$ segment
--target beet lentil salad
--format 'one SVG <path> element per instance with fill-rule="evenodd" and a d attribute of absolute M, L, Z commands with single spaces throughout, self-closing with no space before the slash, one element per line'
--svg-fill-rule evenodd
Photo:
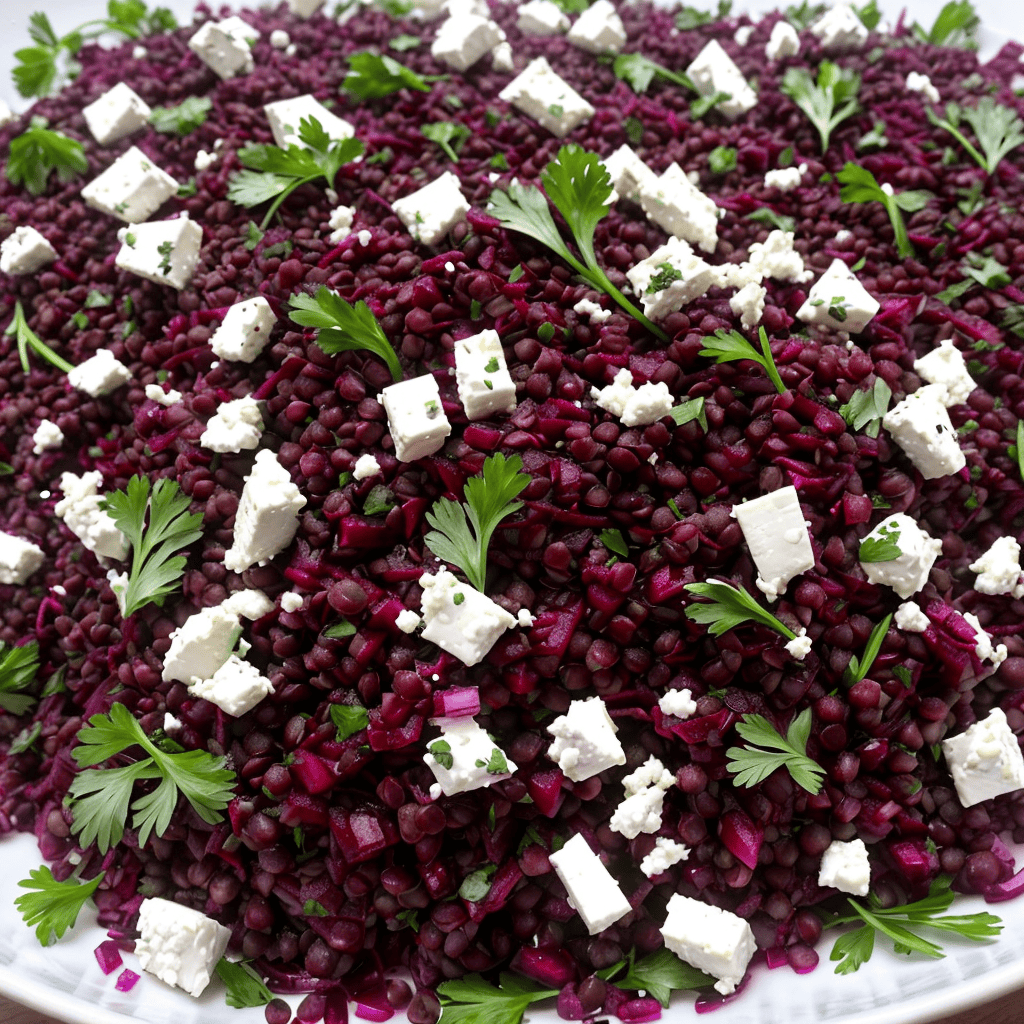
<path fill-rule="evenodd" d="M 838 970 L 857 969 L 877 922 L 924 898 L 933 916 L 956 890 L 1006 900 L 1022 885 L 1001 835 L 1024 841 L 1024 643 L 1019 541 L 1024 521 L 1024 231 L 1018 45 L 983 65 L 964 47 L 970 5 L 949 4 L 931 30 L 900 23 L 883 35 L 871 11 L 794 9 L 762 20 L 599 2 L 574 21 L 541 5 L 452 8 L 450 21 L 367 7 L 337 12 L 248 11 L 232 26 L 207 7 L 181 29 L 154 13 L 118 48 L 81 47 L 75 80 L 0 129 L 4 345 L 0 373 L 2 531 L 2 563 L 0 828 L 35 832 L 53 875 L 25 886 L 38 899 L 77 887 L 122 946 L 155 947 L 169 935 L 138 921 L 143 901 L 167 900 L 211 918 L 208 951 L 229 942 L 276 993 L 308 993 L 296 1019 L 342 1021 L 350 998 L 379 1020 L 404 1007 L 415 1024 L 474 1012 L 516 1022 L 531 1001 L 557 994 L 561 1016 L 653 1020 L 672 988 L 737 987 L 756 948 L 771 966 L 813 969 L 828 910 L 860 925 L 836 943 Z M 123 81 L 144 101 L 134 130 L 110 141 L 82 111 Z M 311 94 L 323 103 L 297 130 L 263 105 Z M 117 159 L 135 160 L 143 189 L 89 186 Z M 155 949 L 147 969 L 188 989 L 190 984 Z M 517 78 L 528 68 L 563 79 L 537 89 Z M 993 935 L 996 919 L 975 914 L 967 937 Z M 910 932 L 912 947 L 925 954 L 939 931 Z M 289 1008 L 271 1001 L 267 1021 L 289 1021 Z M 151 551 L 161 516 L 166 549 Z"/>

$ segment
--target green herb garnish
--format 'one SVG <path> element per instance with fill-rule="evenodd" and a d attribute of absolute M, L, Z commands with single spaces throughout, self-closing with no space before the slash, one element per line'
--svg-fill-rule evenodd
<path fill-rule="evenodd" d="M 0 708 L 14 715 L 24 715 L 36 700 L 35 695 L 28 692 L 33 686 L 39 667 L 39 644 L 34 640 L 20 646 L 10 646 L 0 641 Z"/>
<path fill-rule="evenodd" d="M 330 718 L 337 730 L 336 741 L 340 743 L 367 727 L 369 720 L 369 714 L 366 708 L 353 705 L 331 704 L 329 710 Z"/>
<path fill-rule="evenodd" d="M 454 761 L 450 745 L 447 741 L 439 739 L 428 745 L 428 750 L 438 765 L 448 770 L 452 768 Z"/>
<path fill-rule="evenodd" d="M 27 925 L 36 927 L 36 936 L 41 945 L 48 946 L 62 937 L 76 923 L 78 915 L 104 878 L 103 871 L 87 883 L 71 878 L 63 882 L 56 882 L 49 867 L 43 866 L 29 872 L 29 877 L 18 882 L 19 887 L 35 891 L 26 893 L 16 898 L 14 902 Z"/>
<path fill-rule="evenodd" d="M 903 553 L 898 543 L 900 536 L 900 530 L 893 524 L 887 523 L 881 525 L 873 534 L 866 537 L 862 540 L 859 547 L 858 560 L 863 563 L 874 563 L 894 560 L 899 558 Z"/>
<path fill-rule="evenodd" d="M 732 0 L 719 0 L 717 7 L 717 15 L 685 4 L 677 13 L 675 19 L 675 27 L 681 31 L 687 31 L 710 23 L 716 19 L 720 20 L 728 17 L 732 7 Z"/>
<path fill-rule="evenodd" d="M 700 355 L 715 359 L 716 364 L 735 361 L 748 360 L 755 362 L 762 366 L 779 393 L 784 394 L 787 390 L 780 377 L 771 352 L 769 340 L 763 326 L 759 331 L 761 352 L 757 351 L 751 342 L 735 330 L 719 329 L 714 335 L 704 338 Z"/>
<path fill-rule="evenodd" d="M 769 207 L 763 207 L 746 215 L 746 219 L 754 221 L 776 229 L 791 233 L 795 231 L 796 223 L 794 218 L 779 214 Z"/>
<path fill-rule="evenodd" d="M 356 631 L 355 625 L 347 620 L 343 619 L 338 622 L 323 630 L 323 637 L 330 639 L 341 639 L 355 635 Z"/>
<path fill-rule="evenodd" d="M 914 212 L 923 209 L 934 195 L 924 190 L 910 190 L 894 194 L 880 186 L 872 172 L 849 161 L 835 177 L 842 186 L 840 196 L 844 203 L 881 202 L 887 211 L 893 228 L 898 254 L 901 259 L 912 257 L 915 251 L 908 235 L 901 211 Z"/>
<path fill-rule="evenodd" d="M 735 773 L 734 785 L 751 787 L 763 781 L 780 768 L 785 768 L 796 783 L 811 794 L 817 794 L 821 789 L 825 769 L 807 755 L 806 747 L 812 725 L 812 710 L 808 707 L 791 722 L 784 738 L 767 719 L 759 715 L 745 715 L 735 728 L 749 746 L 733 747 L 726 751 L 728 770 Z"/>
<path fill-rule="evenodd" d="M 232 962 L 222 957 L 216 966 L 216 972 L 227 988 L 225 1001 L 229 1006 L 237 1008 L 252 1008 L 267 1005 L 274 997 L 259 974 L 245 961 Z"/>
<path fill-rule="evenodd" d="M 177 106 L 169 107 L 158 107 L 153 109 L 149 121 L 156 131 L 167 134 L 187 135 L 194 131 L 204 123 L 212 106 L 212 101 L 207 97 L 190 96 Z"/>
<path fill-rule="evenodd" d="M 861 658 L 853 655 L 844 672 L 844 683 L 850 686 L 866 678 L 880 650 L 894 615 L 889 614 L 873 628 L 866 644 L 864 653 Z"/>
<path fill-rule="evenodd" d="M 29 328 L 20 300 L 15 305 L 14 317 L 3 333 L 7 336 L 15 335 L 21 365 L 24 372 L 28 373 L 30 369 L 28 354 L 29 347 L 48 362 L 65 373 L 70 372 L 74 366 L 58 355 Z"/>
<path fill-rule="evenodd" d="M 983 96 L 974 108 L 963 108 L 954 103 L 948 103 L 945 108 L 946 118 L 940 118 L 931 107 L 925 108 L 929 121 L 953 135 L 969 154 L 989 175 L 993 174 L 1000 161 L 1013 150 L 1024 144 L 1024 125 L 1014 109 L 996 103 L 991 96 Z M 960 127 L 965 121 L 973 130 L 981 151 L 967 139 Z"/>
<path fill-rule="evenodd" d="M 826 60 L 819 66 L 816 83 L 806 69 L 791 67 L 787 69 L 780 88 L 799 106 L 812 122 L 819 133 L 823 153 L 827 151 L 832 131 L 843 121 L 860 111 L 857 96 L 861 82 L 859 75 L 847 69 L 841 69 L 835 64 Z"/>
<path fill-rule="evenodd" d="M 492 883 L 491 879 L 497 870 L 497 864 L 488 864 L 483 867 L 474 871 L 465 877 L 459 888 L 458 893 L 459 897 L 469 902 L 478 902 L 485 899 L 491 888 Z"/>
<path fill-rule="evenodd" d="M 628 556 L 629 552 L 627 543 L 624 538 L 621 531 L 617 529 L 605 529 L 600 534 L 599 539 L 602 545 L 610 551 L 624 558 Z"/>
<path fill-rule="evenodd" d="M 708 425 L 705 408 L 705 397 L 699 397 L 694 399 L 689 399 L 672 408 L 668 414 L 677 426 L 681 426 L 692 421 L 696 420 L 706 433 L 708 429 Z"/>
<path fill-rule="evenodd" d="M 732 147 L 718 146 L 709 153 L 708 161 L 710 170 L 715 174 L 724 174 L 736 169 L 737 165 L 737 150 Z"/>
<path fill-rule="evenodd" d="M 435 122 L 421 126 L 421 133 L 428 139 L 436 143 L 453 162 L 459 162 L 458 151 L 471 135 L 470 129 L 464 124 L 453 122 Z"/>
<path fill-rule="evenodd" d="M 947 45 L 972 49 L 976 48 L 975 37 L 980 21 L 972 4 L 967 0 L 951 0 L 943 6 L 930 30 L 926 31 L 916 21 L 912 27 L 914 35 L 918 41 L 938 46 Z"/>
<path fill-rule="evenodd" d="M 635 960 L 635 950 L 631 951 L 628 958 L 611 967 L 597 972 L 599 977 L 613 982 L 616 987 L 630 991 L 645 991 L 665 1008 L 669 1006 L 671 995 L 673 991 L 702 989 L 713 984 L 714 979 L 686 963 L 669 950 L 662 948 L 638 961 Z M 616 976 L 624 967 L 627 972 L 621 977 Z"/>
<path fill-rule="evenodd" d="M 684 587 L 690 594 L 707 599 L 707 602 L 691 602 L 685 609 L 686 616 L 695 622 L 708 625 L 711 636 L 717 636 L 748 622 L 755 622 L 773 629 L 788 640 L 796 639 L 796 634 L 777 618 L 757 603 L 745 589 L 720 580 L 710 580 L 702 583 L 689 584 Z"/>
<path fill-rule="evenodd" d="M 426 92 L 430 90 L 429 81 L 436 80 L 436 76 L 422 77 L 387 55 L 376 55 L 366 50 L 348 56 L 349 71 L 342 83 L 342 89 L 360 101 L 384 97 L 405 87 Z"/>
<path fill-rule="evenodd" d="M 825 13 L 827 6 L 823 3 L 809 3 L 808 0 L 804 0 L 798 5 L 790 5 L 785 10 L 786 19 L 799 30 L 805 29 Z"/>
<path fill-rule="evenodd" d="M 887 383 L 881 377 L 876 377 L 873 386 L 867 390 L 858 390 L 851 396 L 850 401 L 839 408 L 838 412 L 853 430 L 858 431 L 863 429 L 868 436 L 877 438 L 881 425 L 881 420 L 887 412 L 892 393 Z"/>
<path fill-rule="evenodd" d="M 421 44 L 420 38 L 416 36 L 407 34 L 401 34 L 389 41 L 389 48 L 398 52 L 402 52 L 416 48 Z"/>
<path fill-rule="evenodd" d="M 521 1024 L 524 1014 L 531 1004 L 558 995 L 558 990 L 541 988 L 538 983 L 512 973 L 501 973 L 498 988 L 477 974 L 467 975 L 461 979 L 443 982 L 436 988 L 442 1007 L 442 1014 L 447 1024 Z"/>
<path fill-rule="evenodd" d="M 51 130 L 36 121 L 42 121 L 33 117 L 33 125 L 23 133 L 11 140 L 5 171 L 6 178 L 14 185 L 23 185 L 32 194 L 38 196 L 46 190 L 51 172 L 56 171 L 61 182 L 66 183 L 72 180 L 76 174 L 87 172 L 88 165 L 82 144 L 60 132 Z"/>
<path fill-rule="evenodd" d="M 646 92 L 654 78 L 658 77 L 696 93 L 698 91 L 690 78 L 684 74 L 670 70 L 639 53 L 627 53 L 616 56 L 613 63 L 613 70 L 617 78 L 626 82 L 635 93 L 640 94 Z"/>

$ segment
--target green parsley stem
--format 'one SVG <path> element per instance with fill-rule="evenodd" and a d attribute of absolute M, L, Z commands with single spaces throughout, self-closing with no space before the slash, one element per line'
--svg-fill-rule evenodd
<path fill-rule="evenodd" d="M 962 145 L 972 158 L 984 169 L 989 170 L 988 161 L 972 143 L 952 124 L 947 120 L 939 117 L 931 106 L 926 106 L 926 116 L 931 124 L 948 132 Z"/>
<path fill-rule="evenodd" d="M 761 349 L 765 359 L 765 369 L 769 377 L 779 393 L 784 394 L 787 389 L 782 380 L 773 358 L 768 337 L 765 330 L 762 326 L 759 330 L 759 337 Z"/>
<path fill-rule="evenodd" d="M 260 225 L 260 230 L 266 230 L 275 214 L 286 199 L 288 199 L 294 191 L 303 186 L 312 183 L 324 175 L 318 173 L 304 178 L 298 179 L 284 189 L 274 200 L 269 208 Z"/>

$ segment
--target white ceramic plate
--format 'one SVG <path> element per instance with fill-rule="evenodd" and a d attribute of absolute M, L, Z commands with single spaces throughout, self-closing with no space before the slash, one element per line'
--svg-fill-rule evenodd
<path fill-rule="evenodd" d="M 935 961 L 920 957 L 897 957 L 878 946 L 871 960 L 854 975 L 836 976 L 827 958 L 833 940 L 828 936 L 817 947 L 823 961 L 813 973 L 799 978 L 786 967 L 773 971 L 757 967 L 742 997 L 714 1012 L 713 1024 L 920 1024 L 988 1002 L 1024 984 L 1024 900 L 987 907 L 980 898 L 961 898 L 956 905 L 959 914 L 989 909 L 1001 917 L 1006 927 L 998 940 L 983 944 L 945 939 L 946 959 Z M 0 842 L 0 993 L 69 1024 L 265 1024 L 263 1009 L 238 1010 L 224 1004 L 222 987 L 216 979 L 201 999 L 195 1000 L 145 974 L 129 994 L 117 993 L 114 986 L 119 970 L 104 977 L 92 952 L 106 937 L 91 911 L 83 913 L 76 928 L 53 946 L 43 949 L 16 910 L 17 882 L 41 862 L 33 835 L 16 835 Z M 27 105 L 14 92 L 10 74 L 15 49 L 31 44 L 25 28 L 33 10 L 45 9 L 58 32 L 105 13 L 106 0 L 0 0 L 0 96 L 20 109 Z M 1024 40 L 1024 7 L 1005 0 L 973 0 L 984 23 L 982 54 L 994 52 L 1008 36 Z M 937 0 L 889 1 L 881 7 L 895 13 L 905 5 L 909 17 L 930 24 L 941 5 Z M 692 996 L 682 994 L 663 1016 L 665 1024 L 693 1021 Z M 733 6 L 753 11 L 770 11 L 788 0 L 739 0 Z M 554 1009 L 529 1013 L 531 1024 L 560 1024 Z M 158 0 L 183 17 L 195 7 L 192 0 Z M 142 974 L 135 957 L 124 955 L 125 966 Z M 697 0 L 696 6 L 710 8 L 713 0 Z M 1014 851 L 1022 864 L 1023 847 Z"/>

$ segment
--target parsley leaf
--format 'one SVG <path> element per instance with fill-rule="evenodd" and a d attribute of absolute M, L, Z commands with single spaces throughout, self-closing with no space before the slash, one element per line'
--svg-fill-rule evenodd
<path fill-rule="evenodd" d="M 709 24 L 716 19 L 720 20 L 728 17 L 732 7 L 732 0 L 719 0 L 717 7 L 717 15 L 688 5 L 683 6 L 676 15 L 675 26 L 679 31 L 685 31 Z"/>
<path fill-rule="evenodd" d="M 330 639 L 342 639 L 346 637 L 355 635 L 356 631 L 356 626 L 347 620 L 343 619 L 341 621 L 323 630 L 323 636 Z"/>
<path fill-rule="evenodd" d="M 709 153 L 709 169 L 716 174 L 725 174 L 737 168 L 737 150 L 732 147 L 718 146 Z"/>
<path fill-rule="evenodd" d="M 951 102 L 945 107 L 946 119 L 940 118 L 930 106 L 926 108 L 928 119 L 932 124 L 945 130 L 960 142 L 970 155 L 989 175 L 993 174 L 1003 157 L 1024 143 L 1024 124 L 1014 109 L 996 103 L 991 96 L 986 95 L 980 99 L 975 108 L 962 108 Z M 965 136 L 959 128 L 964 121 L 971 126 L 984 155 Z"/>
<path fill-rule="evenodd" d="M 191 96 L 175 107 L 157 107 L 152 110 L 149 120 L 156 131 L 167 134 L 187 135 L 205 123 L 213 101 L 206 97 Z"/>
<path fill-rule="evenodd" d="M 437 79 L 422 77 L 392 58 L 385 55 L 376 55 L 366 50 L 348 56 L 349 71 L 342 83 L 342 88 L 358 100 L 365 100 L 383 97 L 404 88 L 410 88 L 425 92 L 430 90 L 429 81 Z"/>
<path fill-rule="evenodd" d="M 497 864 L 489 864 L 469 874 L 462 882 L 458 891 L 459 897 L 470 902 L 479 902 L 486 897 L 492 885 L 491 878 L 497 870 Z"/>
<path fill-rule="evenodd" d="M 442 1016 L 447 1024 L 494 1024 L 499 1021 L 503 1024 L 520 1024 L 525 1012 L 532 1003 L 558 995 L 558 990 L 540 988 L 537 982 L 511 973 L 501 973 L 498 988 L 491 984 L 478 974 L 470 974 L 460 979 L 443 982 L 436 988 L 442 1007 Z"/>
<path fill-rule="evenodd" d="M 436 143 L 454 163 L 459 161 L 458 150 L 471 135 L 471 131 L 466 125 L 455 122 L 435 122 L 421 126 L 421 133 L 428 139 Z"/>
<path fill-rule="evenodd" d="M 863 203 L 875 201 L 881 202 L 888 213 L 893 229 L 899 257 L 903 259 L 913 256 L 915 251 L 907 233 L 901 210 L 912 212 L 922 209 L 933 196 L 925 190 L 910 190 L 897 194 L 879 185 L 873 174 L 869 170 L 851 162 L 847 162 L 835 178 L 841 185 L 840 199 L 845 203 Z"/>
<path fill-rule="evenodd" d="M 869 2 L 860 7 L 853 6 L 853 8 L 858 17 L 869 31 L 875 30 L 881 20 L 882 14 L 877 5 L 876 0 L 869 0 Z"/>
<path fill-rule="evenodd" d="M 686 963 L 666 948 L 662 948 L 638 961 L 634 961 L 635 951 L 631 951 L 628 960 L 619 966 L 626 966 L 627 972 L 622 978 L 614 977 L 614 970 L 606 980 L 613 980 L 615 987 L 632 991 L 644 990 L 664 1007 L 668 1008 L 672 991 L 701 989 L 714 983 L 714 979 Z"/>
<path fill-rule="evenodd" d="M 368 494 L 363 506 L 363 514 L 367 516 L 386 514 L 395 506 L 395 498 L 391 490 L 384 484 L 374 485 Z"/>
<path fill-rule="evenodd" d="M 694 399 L 689 399 L 674 407 L 669 411 L 669 415 L 677 426 L 681 426 L 696 419 L 706 434 L 708 428 L 708 424 L 705 409 L 705 397 L 699 397 Z"/>
<path fill-rule="evenodd" d="M 772 614 L 760 606 L 745 589 L 720 580 L 710 580 L 706 582 L 685 585 L 685 589 L 694 596 L 707 598 L 709 603 L 690 603 L 685 610 L 686 616 L 695 622 L 709 625 L 709 633 L 713 636 L 718 636 L 746 622 L 756 622 L 774 630 L 789 640 L 795 639 L 797 635 Z"/>
<path fill-rule="evenodd" d="M 851 396 L 850 401 L 839 408 L 838 412 L 852 429 L 856 431 L 863 429 L 868 436 L 877 437 L 881 424 L 881 420 L 887 412 L 892 393 L 887 383 L 877 376 L 873 385 L 869 390 L 858 390 Z"/>
<path fill-rule="evenodd" d="M 856 147 L 858 151 L 873 147 L 883 148 L 887 146 L 889 141 L 885 133 L 886 129 L 884 122 L 878 121 L 874 125 L 871 131 L 863 135 L 857 143 Z"/>
<path fill-rule="evenodd" d="M 81 882 L 71 878 L 61 883 L 55 880 L 49 867 L 43 866 L 29 872 L 29 877 L 18 882 L 19 887 L 35 891 L 26 893 L 16 898 L 14 902 L 27 925 L 36 927 L 36 936 L 41 945 L 48 946 L 60 938 L 75 925 L 79 913 L 104 878 L 104 872 L 87 882 Z"/>
<path fill-rule="evenodd" d="M 795 5 L 788 6 L 785 10 L 785 19 L 800 30 L 806 29 L 809 25 L 820 17 L 828 9 L 824 3 L 813 4 L 803 0 L 799 6 Z"/>
<path fill-rule="evenodd" d="M 1006 267 L 991 257 L 987 257 L 975 252 L 968 253 L 966 263 L 970 265 L 961 267 L 965 274 L 984 287 L 991 290 L 999 289 L 1011 284 L 1012 280 Z"/>
<path fill-rule="evenodd" d="M 369 718 L 367 709 L 360 706 L 351 705 L 331 704 L 329 710 L 330 718 L 337 730 L 336 741 L 340 743 L 367 727 Z"/>
<path fill-rule="evenodd" d="M 1020 475 L 1024 480 L 1024 420 L 1018 421 L 1016 433 L 1016 458 Z"/>
<path fill-rule="evenodd" d="M 416 36 L 407 34 L 401 34 L 393 38 L 389 43 L 389 47 L 398 52 L 402 52 L 416 48 L 421 44 L 420 38 Z"/>
<path fill-rule="evenodd" d="M 858 560 L 863 563 L 874 563 L 894 560 L 904 554 L 898 543 L 900 536 L 900 530 L 892 523 L 883 523 L 862 540 L 859 547 Z"/>
<path fill-rule="evenodd" d="M 11 140 L 5 174 L 11 184 L 22 185 L 32 194 L 38 196 L 46 190 L 50 174 L 56 169 L 60 181 L 67 183 L 77 174 L 84 173 L 88 168 L 82 144 L 61 133 L 42 126 L 33 119 L 33 125 L 23 133 Z"/>
<path fill-rule="evenodd" d="M 819 66 L 816 84 L 807 69 L 792 67 L 787 69 L 780 88 L 787 95 L 799 106 L 812 122 L 819 133 L 823 153 L 827 151 L 832 131 L 843 121 L 859 112 L 860 108 L 856 98 L 861 82 L 859 75 L 847 69 L 841 69 L 835 64 L 826 60 Z"/>
<path fill-rule="evenodd" d="M 958 46 L 969 49 L 976 48 L 975 37 L 980 21 L 970 0 L 950 0 L 942 8 L 930 30 L 926 32 L 918 23 L 913 24 L 913 33 L 919 41 L 936 45 Z"/>
<path fill-rule="evenodd" d="M 894 615 L 889 614 L 873 628 L 866 644 L 863 656 L 859 659 L 855 654 L 851 659 L 844 673 L 844 682 L 849 686 L 854 684 L 866 678 L 880 650 Z"/>
<path fill-rule="evenodd" d="M 448 741 L 439 739 L 428 745 L 428 750 L 438 765 L 448 770 L 452 768 L 454 761 L 451 751 L 451 747 Z"/>
<path fill-rule="evenodd" d="M 716 364 L 735 361 L 748 360 L 755 362 L 762 366 L 779 393 L 783 394 L 787 391 L 776 368 L 765 329 L 761 326 L 759 333 L 761 353 L 757 352 L 752 343 L 735 330 L 719 329 L 713 335 L 704 338 L 700 355 L 715 359 Z"/>
<path fill-rule="evenodd" d="M 599 539 L 602 545 L 610 551 L 624 558 L 628 556 L 629 552 L 627 543 L 624 538 L 621 531 L 617 529 L 606 529 L 601 532 Z"/>
<path fill-rule="evenodd" d="M 672 71 L 639 53 L 625 53 L 614 57 L 613 70 L 617 78 L 626 82 L 635 93 L 640 94 L 645 93 L 656 76 L 696 93 L 698 90 L 690 78 L 684 74 Z"/>
<path fill-rule="evenodd" d="M 292 296 L 290 320 L 303 326 L 317 328 L 316 342 L 321 349 L 331 355 L 346 351 L 369 351 L 384 361 L 395 381 L 402 380 L 402 369 L 395 351 L 367 304 L 362 299 L 353 305 L 322 284 L 314 297 L 301 293 Z"/>
<path fill-rule="evenodd" d="M 23 715 L 36 700 L 35 696 L 25 692 L 33 686 L 39 667 L 39 643 L 33 640 L 21 646 L 11 647 L 0 641 L 0 708 L 14 715 Z"/>
<path fill-rule="evenodd" d="M 812 710 L 806 707 L 791 723 L 784 738 L 767 719 L 759 715 L 745 715 L 735 729 L 750 746 L 729 748 L 726 752 L 728 770 L 735 773 L 734 784 L 750 788 L 766 779 L 775 771 L 784 766 L 796 783 L 808 792 L 815 794 L 820 791 L 825 770 L 807 755 L 806 746 L 812 723 Z"/>
<path fill-rule="evenodd" d="M 263 1006 L 271 1002 L 274 997 L 259 974 L 246 961 L 232 962 L 222 957 L 216 966 L 216 972 L 227 988 L 225 999 L 227 1005 L 237 1008 L 249 1008 Z"/>
<path fill-rule="evenodd" d="M 58 355 L 29 328 L 20 300 L 15 305 L 14 317 L 4 332 L 5 336 L 15 335 L 21 366 L 26 374 L 30 369 L 28 355 L 29 348 L 56 367 L 66 373 L 74 368 L 71 364 Z"/>
<path fill-rule="evenodd" d="M 794 232 L 796 225 L 794 218 L 779 214 L 769 207 L 764 207 L 747 214 L 745 218 L 787 232 Z"/>

